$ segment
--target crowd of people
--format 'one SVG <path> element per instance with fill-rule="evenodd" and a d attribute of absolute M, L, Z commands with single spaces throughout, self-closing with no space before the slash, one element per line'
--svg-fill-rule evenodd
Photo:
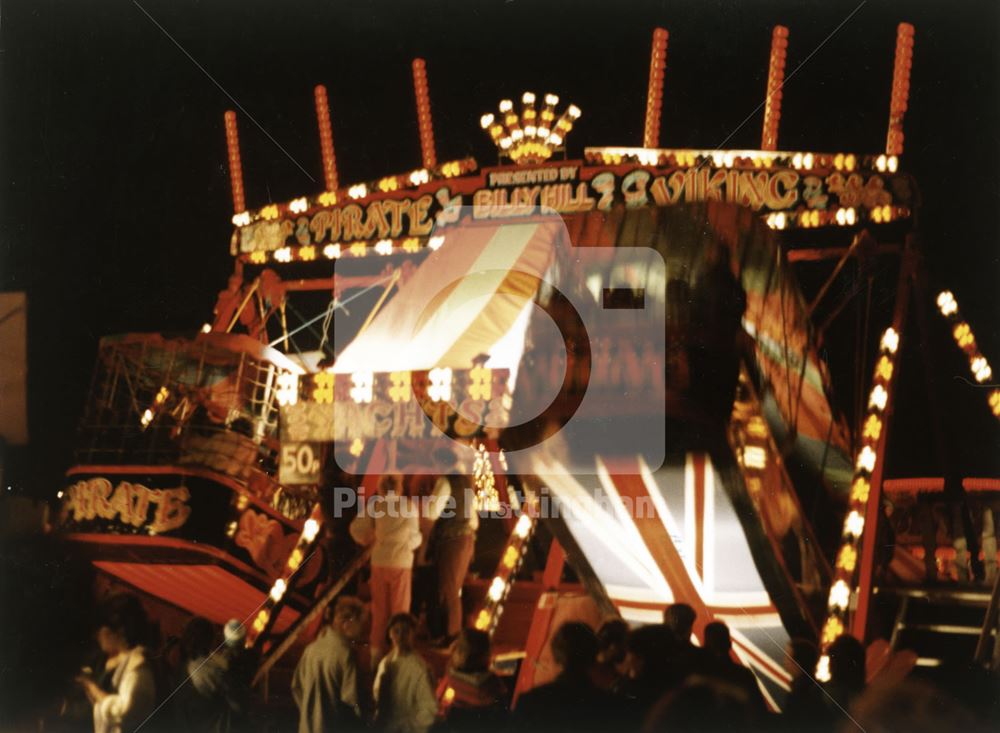
<path fill-rule="evenodd" d="M 774 731 L 928 731 L 960 725 L 965 731 L 984 730 L 982 719 L 941 690 L 915 679 L 894 680 L 892 685 L 866 685 L 866 651 L 854 637 L 843 635 L 829 648 L 831 680 L 823 685 L 812 676 L 819 654 L 810 640 L 794 639 L 785 650 L 792 684 L 778 715 L 751 671 L 736 661 L 728 626 L 713 620 L 701 629 L 702 644 L 693 642 L 697 617 L 692 607 L 679 602 L 666 608 L 662 623 L 631 628 L 622 619 L 612 618 L 596 629 L 581 621 L 562 622 L 548 642 L 557 673 L 549 680 L 515 696 L 511 678 L 498 675 L 493 669 L 489 634 L 465 627 L 450 646 L 446 667 L 438 674 L 416 644 L 418 622 L 410 613 L 396 613 L 386 622 L 384 652 L 373 660 L 365 649 L 370 607 L 354 596 L 340 596 L 296 664 L 290 687 L 299 733 L 378 731 L 382 733 L 525 733 L 555 731 Z M 245 629 L 234 619 L 220 631 L 203 617 L 190 618 L 176 643 L 160 644 L 138 597 L 129 594 L 110 597 L 101 607 L 96 635 L 102 662 L 80 674 L 76 681 L 85 698 L 87 725 L 52 727 L 55 731 L 92 729 L 98 733 L 189 731 L 220 733 L 294 729 L 296 722 L 264 715 L 250 683 L 259 660 L 244 648 Z"/>
<path fill-rule="evenodd" d="M 296 699 L 300 705 L 300 733 L 328 730 L 362 730 L 368 725 L 392 733 L 424 733 L 431 730 L 450 731 L 716 731 L 720 730 L 827 731 L 850 730 L 859 724 L 850 713 L 860 702 L 877 711 L 882 709 L 865 696 L 865 653 L 860 643 L 846 635 L 830 648 L 832 680 L 823 686 L 811 676 L 817 660 L 816 647 L 806 640 L 794 640 L 787 651 L 793 682 L 781 716 L 772 713 L 752 672 L 734 660 L 728 626 L 715 620 L 704 627 L 702 647 L 691 642 L 696 614 L 687 604 L 674 604 L 665 611 L 664 623 L 631 629 L 620 619 L 609 620 L 596 632 L 583 622 L 565 622 L 551 638 L 551 652 L 560 672 L 552 681 L 525 692 L 512 704 L 510 687 L 490 669 L 489 635 L 473 629 L 464 629 L 456 640 L 447 669 L 436 686 L 429 665 L 412 646 L 416 622 L 409 614 L 396 614 L 388 624 L 389 651 L 379 664 L 367 708 L 362 669 L 357 660 L 345 664 L 352 639 L 359 639 L 362 605 L 355 599 L 341 598 L 331 624 L 308 649 L 296 674 Z M 929 719 L 941 720 L 941 709 L 947 710 L 948 719 L 962 719 L 962 709 L 945 701 Z M 324 654 L 328 635 L 337 635 L 336 654 Z"/>
<path fill-rule="evenodd" d="M 158 626 L 150 621 L 139 598 L 131 593 L 107 598 L 98 611 L 96 639 L 99 652 L 94 666 L 85 666 L 75 680 L 86 699 L 89 710 L 81 710 L 79 697 L 67 696 L 56 729 L 78 730 L 88 728 L 87 719 L 91 717 L 94 733 L 123 733 L 143 729 L 151 732 L 181 730 L 224 733 L 248 728 L 251 697 L 251 681 L 257 659 L 244 648 L 245 628 L 234 618 L 223 627 L 221 640 L 214 624 L 202 617 L 193 617 L 187 621 L 179 638 L 161 643 Z"/>
<path fill-rule="evenodd" d="M 701 646 L 692 643 L 696 614 L 690 606 L 679 602 L 666 608 L 663 623 L 630 629 L 622 619 L 611 619 L 596 630 L 576 620 L 561 624 L 549 643 L 558 673 L 551 681 L 527 690 L 514 699 L 512 687 L 490 669 L 490 640 L 485 632 L 464 628 L 453 645 L 447 668 L 435 686 L 431 667 L 412 645 L 416 622 L 409 614 L 396 614 L 388 624 L 389 651 L 379 664 L 370 689 L 364 683 L 363 665 L 348 653 L 353 640 L 359 639 L 363 605 L 354 598 L 340 598 L 330 627 L 308 648 L 296 673 L 296 698 L 300 706 L 299 733 L 363 730 L 369 727 L 388 733 L 543 731 L 755 731 L 939 730 L 941 725 L 962 721 L 965 730 L 977 730 L 977 718 L 947 695 L 921 682 L 910 681 L 866 689 L 864 647 L 850 635 L 841 636 L 829 649 L 831 680 L 823 685 L 813 677 L 818 655 L 815 645 L 804 639 L 793 640 L 786 651 L 792 683 L 780 715 L 769 705 L 753 673 L 734 659 L 729 628 L 717 620 L 704 625 Z M 896 728 L 895 719 L 907 720 L 906 728 Z"/>
<path fill-rule="evenodd" d="M 424 733 L 570 731 L 707 731 L 730 730 L 800 731 L 897 730 L 895 719 L 909 719 L 908 730 L 926 730 L 930 721 L 975 729 L 977 718 L 940 691 L 908 680 L 888 688 L 866 690 L 866 650 L 850 635 L 841 636 L 829 649 L 831 679 L 822 685 L 813 676 L 819 652 L 811 640 L 793 639 L 785 653 L 792 686 L 777 715 L 773 698 L 762 689 L 756 676 L 736 659 L 728 625 L 718 620 L 700 624 L 693 607 L 679 602 L 666 607 L 662 622 L 633 628 L 617 617 L 595 629 L 580 621 L 566 621 L 552 634 L 548 647 L 558 672 L 548 681 L 516 693 L 510 679 L 493 671 L 490 636 L 464 624 L 460 590 L 470 562 L 476 530 L 476 507 L 460 507 L 446 516 L 392 510 L 356 517 L 348 530 L 354 543 L 371 547 L 370 603 L 341 594 L 299 659 L 288 689 L 300 733 L 376 730 L 385 733 Z M 245 630 L 235 618 L 220 631 L 207 618 L 189 618 L 179 638 L 163 645 L 136 595 L 112 596 L 99 608 L 96 637 L 101 657 L 78 676 L 78 710 L 67 704 L 63 719 L 87 720 L 97 733 L 180 730 L 219 733 L 292 729 L 295 720 L 261 716 L 250 684 L 259 661 L 244 647 Z M 420 620 L 413 615 L 412 574 L 416 557 L 432 534 L 437 545 L 437 593 Z M 404 497 L 399 476 L 387 475 L 378 483 L 377 497 L 391 503 Z M 443 478 L 433 490 L 437 499 L 463 494 L 458 485 Z M 441 671 L 442 649 L 448 661 Z M 418 632 L 425 641 L 417 648 Z"/>

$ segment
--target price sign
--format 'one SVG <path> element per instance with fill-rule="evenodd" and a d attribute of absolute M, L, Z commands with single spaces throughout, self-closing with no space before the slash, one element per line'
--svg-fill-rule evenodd
<path fill-rule="evenodd" d="M 279 477 L 280 483 L 288 485 L 318 484 L 321 479 L 320 447 L 316 444 L 307 442 L 284 442 L 281 446 Z"/>

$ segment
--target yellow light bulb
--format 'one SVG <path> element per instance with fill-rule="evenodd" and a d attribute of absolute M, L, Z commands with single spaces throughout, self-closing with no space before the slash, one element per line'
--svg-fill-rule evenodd
<path fill-rule="evenodd" d="M 880 342 L 881 348 L 889 353 L 896 353 L 899 343 L 899 335 L 894 328 L 890 327 L 884 333 Z"/>
<path fill-rule="evenodd" d="M 820 682 L 829 682 L 831 678 L 830 668 L 829 670 L 830 663 L 830 659 L 828 655 L 824 654 L 820 658 L 818 662 L 815 674 L 815 678 Z"/>
<path fill-rule="evenodd" d="M 990 395 L 988 400 L 991 410 L 995 416 L 1000 417 L 1000 389 L 995 389 Z"/>
<path fill-rule="evenodd" d="M 501 600 L 506 589 L 506 582 L 499 576 L 494 578 L 488 590 L 487 596 L 495 602 L 499 602 Z"/>
<path fill-rule="evenodd" d="M 893 365 L 890 359 L 884 354 L 879 360 L 876 367 L 876 376 L 887 382 L 891 380 L 893 372 Z"/>
<path fill-rule="evenodd" d="M 851 590 L 845 581 L 841 579 L 836 581 L 830 589 L 829 600 L 829 604 L 830 608 L 842 610 L 846 610 L 850 600 Z"/>
<path fill-rule="evenodd" d="M 846 534 L 857 537 L 861 535 L 864 527 L 865 520 L 857 510 L 850 512 L 845 520 L 844 529 Z"/>
<path fill-rule="evenodd" d="M 490 613 L 484 609 L 479 612 L 474 625 L 477 630 L 484 631 L 489 627 L 491 619 Z"/>
<path fill-rule="evenodd" d="M 844 545 L 839 552 L 836 565 L 849 573 L 853 572 L 856 566 L 857 552 L 853 546 L 849 545 Z"/>
<path fill-rule="evenodd" d="M 864 425 L 863 432 L 863 437 L 875 441 L 879 440 L 882 428 L 882 423 L 875 414 L 869 416 Z"/>
<path fill-rule="evenodd" d="M 870 491 L 870 484 L 866 478 L 859 476 L 853 481 L 850 497 L 852 502 L 863 504 L 867 502 Z"/>
<path fill-rule="evenodd" d="M 827 619 L 822 632 L 821 644 L 825 646 L 831 643 L 841 636 L 844 632 L 844 627 L 842 622 L 836 617 L 831 617 Z"/>
<path fill-rule="evenodd" d="M 967 323 L 963 322 L 958 324 L 953 331 L 953 336 L 960 347 L 966 347 L 972 345 L 975 341 L 971 329 Z"/>

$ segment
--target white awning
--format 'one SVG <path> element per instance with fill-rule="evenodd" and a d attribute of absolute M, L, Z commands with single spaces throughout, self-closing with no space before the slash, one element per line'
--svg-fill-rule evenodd
<path fill-rule="evenodd" d="M 431 254 L 369 325 L 337 358 L 334 373 L 416 371 L 442 367 L 470 369 L 476 356 L 489 355 L 489 367 L 515 369 L 523 353 L 524 335 L 539 284 L 550 263 L 556 239 L 564 229 L 559 221 L 522 221 L 512 224 L 509 219 L 501 223 L 463 225 L 447 232 L 443 246 Z"/>

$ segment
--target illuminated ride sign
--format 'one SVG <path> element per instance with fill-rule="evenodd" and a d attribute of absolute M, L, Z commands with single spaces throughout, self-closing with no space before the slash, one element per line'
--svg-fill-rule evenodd
<path fill-rule="evenodd" d="M 282 210 L 272 204 L 235 231 L 233 242 L 234 254 L 266 253 L 289 247 L 335 247 L 338 258 L 353 243 L 375 240 L 393 240 L 429 236 L 434 228 L 457 223 L 463 206 L 477 220 L 535 214 L 545 208 L 563 214 L 610 210 L 617 201 L 629 207 L 663 206 L 706 201 L 730 202 L 766 214 L 786 214 L 774 228 L 801 226 L 851 225 L 862 219 L 862 209 L 875 224 L 908 216 L 913 192 L 908 178 L 894 173 L 896 161 L 860 167 L 851 155 L 813 161 L 813 154 L 797 154 L 798 167 L 783 167 L 784 159 L 760 158 L 745 166 L 731 160 L 673 155 L 662 165 L 636 165 L 620 152 L 589 153 L 591 159 L 605 158 L 612 163 L 593 167 L 570 162 L 551 163 L 533 168 L 485 169 L 480 175 L 430 181 L 410 191 L 364 191 L 365 196 L 330 203 L 300 199 Z"/>
<path fill-rule="evenodd" d="M 236 560 L 257 569 L 269 577 L 280 571 L 299 536 L 301 526 L 261 503 L 233 490 L 232 486 L 206 477 L 179 472 L 111 474 L 77 473 L 63 492 L 58 524 L 60 530 L 74 536 L 90 537 L 104 535 L 132 536 L 140 546 L 144 540 L 160 536 L 178 547 L 176 541 L 187 542 L 187 552 L 194 556 L 217 553 L 222 550 Z M 110 542 L 105 549 L 112 554 L 118 546 L 126 553 L 128 545 Z"/>
<path fill-rule="evenodd" d="M 106 477 L 96 477 L 77 481 L 66 489 L 62 509 L 62 521 L 74 524 L 84 524 L 98 519 L 133 531 L 144 530 L 151 534 L 161 534 L 183 527 L 192 511 L 188 503 L 191 494 L 187 487 L 165 488 L 151 488 L 139 483 L 120 481 L 114 486 Z"/>
<path fill-rule="evenodd" d="M 281 435 L 283 444 L 307 441 L 329 442 L 380 439 L 402 439 L 417 440 L 445 435 L 456 438 L 480 437 L 488 427 L 506 427 L 511 403 L 507 371 L 475 367 L 469 370 L 437 369 L 425 372 L 362 373 L 335 375 L 327 372 L 299 377 L 298 395 L 281 406 Z"/>

